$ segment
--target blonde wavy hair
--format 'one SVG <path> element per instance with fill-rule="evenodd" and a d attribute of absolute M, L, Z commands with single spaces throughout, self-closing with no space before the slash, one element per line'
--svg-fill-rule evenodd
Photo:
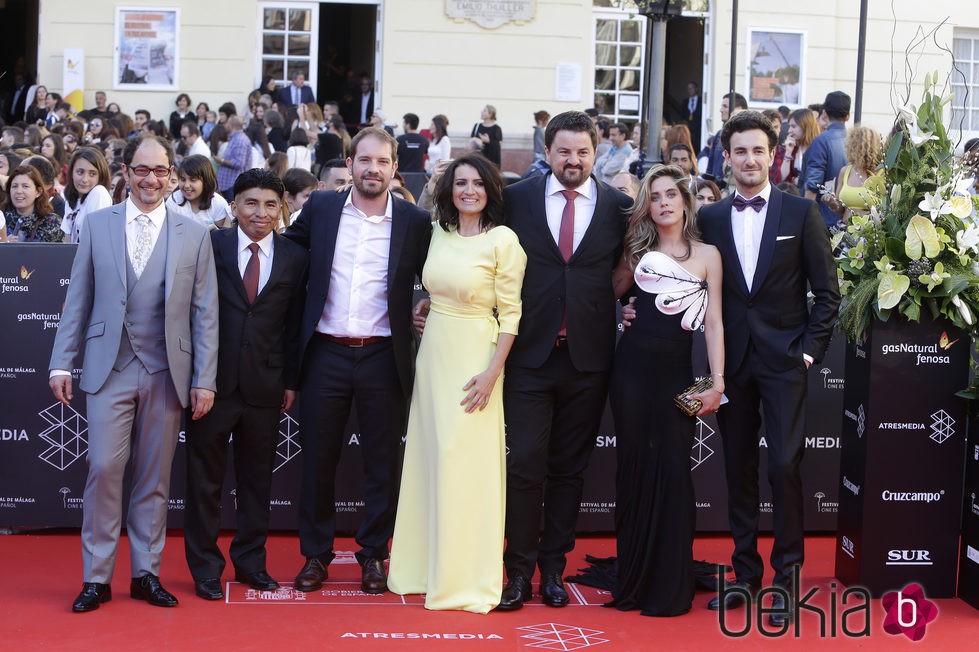
<path fill-rule="evenodd" d="M 656 180 L 665 177 L 672 179 L 681 193 L 684 203 L 684 218 L 683 237 L 687 244 L 687 251 L 680 260 L 688 259 L 692 251 L 691 243 L 700 240 L 700 233 L 696 223 L 696 207 L 695 198 L 689 187 L 689 176 L 676 166 L 668 165 L 654 165 L 642 180 L 639 193 L 635 201 L 633 211 L 629 219 L 624 241 L 625 256 L 633 270 L 643 255 L 656 247 L 658 240 L 658 232 L 651 213 L 650 204 L 651 187 Z"/>
<path fill-rule="evenodd" d="M 855 169 L 859 170 L 869 175 L 874 173 L 880 165 L 882 160 L 882 137 L 874 128 L 858 125 L 850 129 L 846 137 L 844 145 L 845 156 Z"/>

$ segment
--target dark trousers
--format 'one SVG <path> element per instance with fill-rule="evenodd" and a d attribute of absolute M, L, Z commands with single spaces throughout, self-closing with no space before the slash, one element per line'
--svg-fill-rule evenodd
<path fill-rule="evenodd" d="M 567 348 L 554 350 L 542 367 L 536 369 L 507 367 L 504 385 L 504 408 L 508 449 L 504 562 L 509 578 L 519 572 L 530 579 L 537 565 L 543 573 L 563 573 L 566 563 L 566 554 L 574 548 L 576 523 L 580 505 L 584 473 L 593 450 L 607 395 L 609 372 L 581 372 L 574 368 Z M 544 528 L 540 529 L 543 502 Z"/>
<path fill-rule="evenodd" d="M 188 414 L 186 429 L 187 471 L 187 502 L 185 510 L 185 554 L 194 579 L 220 578 L 225 566 L 225 560 L 217 544 L 220 526 L 220 503 L 229 443 L 232 447 L 236 482 L 235 495 L 237 530 L 228 552 L 235 568 L 244 572 L 266 571 L 266 554 L 265 545 L 268 533 L 272 475 L 274 467 L 280 417 L 279 409 L 248 405 L 237 395 L 217 398 L 211 411 L 200 420 L 194 422 Z"/>
<path fill-rule="evenodd" d="M 300 402 L 302 457 L 302 473 L 299 504 L 299 530 L 301 553 L 308 558 L 318 558 L 327 565 L 334 557 L 333 548 L 336 526 L 335 491 L 336 470 L 346 438 L 346 427 L 351 408 L 355 405 L 360 428 L 359 438 L 363 461 L 365 514 L 355 538 L 362 549 L 356 554 L 361 563 L 370 558 L 385 559 L 388 555 L 388 541 L 392 535 L 399 488 L 401 443 L 406 424 L 407 402 L 400 385 L 391 342 L 387 340 L 359 347 L 350 347 L 315 336 L 310 344 L 302 372 Z"/>
<path fill-rule="evenodd" d="M 793 567 L 803 563 L 804 553 L 802 488 L 800 466 L 804 450 L 807 376 L 805 364 L 801 359 L 796 367 L 786 371 L 774 371 L 763 364 L 757 352 L 749 351 L 739 371 L 726 379 L 725 392 L 731 401 L 718 411 L 718 421 L 723 441 L 729 505 L 729 521 L 735 545 L 732 561 L 738 580 L 756 585 L 761 583 L 764 566 L 757 549 L 759 510 L 758 468 L 759 464 L 759 429 L 764 419 L 768 458 L 767 476 L 773 492 L 774 543 L 770 561 L 775 573 L 774 584 L 782 586 L 790 586 Z"/>

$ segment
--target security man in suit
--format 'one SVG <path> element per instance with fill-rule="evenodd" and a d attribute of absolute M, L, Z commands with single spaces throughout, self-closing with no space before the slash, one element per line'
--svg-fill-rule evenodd
<path fill-rule="evenodd" d="M 242 173 L 235 182 L 231 207 L 237 227 L 211 231 L 218 285 L 220 325 L 216 398 L 214 408 L 201 420 L 187 423 L 187 485 L 185 519 L 185 552 L 198 597 L 214 601 L 224 597 L 220 578 L 226 562 L 217 544 L 220 525 L 220 499 L 230 438 L 234 454 L 237 531 L 229 549 L 237 580 L 257 590 L 274 590 L 280 586 L 267 572 L 265 546 L 269 523 L 272 474 L 275 464 L 280 414 L 292 408 L 298 385 L 298 339 L 307 264 L 306 250 L 273 231 L 280 217 L 284 191 L 282 181 L 269 170 L 253 169 Z"/>
<path fill-rule="evenodd" d="M 79 388 L 87 394 L 88 442 L 88 476 L 84 493 L 83 522 L 81 529 L 84 585 L 72 608 L 77 612 L 92 611 L 111 599 L 111 583 L 121 527 L 123 478 L 131 453 L 133 477 L 126 525 L 131 549 L 131 597 L 164 607 L 176 606 L 178 600 L 162 587 L 158 576 L 165 535 L 171 466 L 184 408 L 189 406 L 192 420 L 201 419 L 212 407 L 216 384 L 218 332 L 218 298 L 211 244 L 205 228 L 193 220 L 166 211 L 164 201 L 173 167 L 173 148 L 167 140 L 151 135 L 129 141 L 124 151 L 124 170 L 131 192 L 128 201 L 94 213 L 85 220 L 71 272 L 71 282 L 50 361 L 50 384 L 55 397 L 67 406 L 73 397 L 71 372 L 80 352 L 85 351 Z"/>

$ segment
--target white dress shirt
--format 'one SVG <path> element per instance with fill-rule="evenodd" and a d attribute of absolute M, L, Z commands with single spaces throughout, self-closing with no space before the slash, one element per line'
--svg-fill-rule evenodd
<path fill-rule="evenodd" d="M 596 189 L 594 179 L 589 177 L 582 185 L 575 189 L 578 194 L 575 200 L 575 212 L 573 242 L 573 251 L 577 250 L 583 236 L 591 222 L 596 206 Z M 566 202 L 565 198 L 561 193 L 565 188 L 553 173 L 548 176 L 545 194 L 545 207 L 547 223 L 555 243 L 559 243 L 560 226 Z"/>
<path fill-rule="evenodd" d="M 341 213 L 336 241 L 329 288 L 322 315 L 316 328 L 317 332 L 343 337 L 389 337 L 391 333 L 388 311 L 388 265 L 389 261 L 393 203 L 389 192 L 384 214 L 369 216 L 353 205 L 351 195 L 348 196 Z"/>
<path fill-rule="evenodd" d="M 266 237 L 258 241 L 259 249 L 258 255 L 259 261 L 259 278 L 257 291 L 259 295 L 270 277 L 274 252 L 273 234 L 270 232 Z M 254 241 L 244 233 L 239 225 L 237 229 L 238 235 L 238 264 L 239 274 L 243 279 L 246 267 L 252 255 L 249 247 Z"/>
<path fill-rule="evenodd" d="M 155 247 L 164 224 L 166 216 L 165 202 L 161 202 L 159 206 L 146 214 L 135 206 L 131 198 L 125 202 L 126 216 L 126 238 L 127 252 L 132 263 L 131 253 L 135 251 L 138 241 L 140 228 L 136 219 L 143 214 L 147 215 L 150 221 L 151 253 Z"/>
<path fill-rule="evenodd" d="M 767 216 L 771 191 L 771 184 L 766 184 L 765 188 L 756 195 L 765 199 L 765 205 L 757 213 L 751 206 L 745 207 L 743 211 L 739 211 L 732 206 L 731 211 L 732 232 L 736 249 L 748 290 L 751 290 L 757 264 L 765 223 Z M 749 200 L 754 197 L 744 197 L 738 193 L 735 194 Z"/>
<path fill-rule="evenodd" d="M 210 149 L 202 137 L 198 136 L 195 140 L 193 144 L 189 146 L 188 151 L 186 156 L 199 155 L 209 159 L 211 158 L 211 153 Z"/>

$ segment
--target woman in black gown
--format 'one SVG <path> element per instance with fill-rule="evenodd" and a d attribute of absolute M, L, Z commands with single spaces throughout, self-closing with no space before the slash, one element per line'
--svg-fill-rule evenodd
<path fill-rule="evenodd" d="M 703 326 L 714 387 L 696 396 L 704 403 L 697 416 L 717 411 L 723 393 L 723 328 L 721 318 L 722 259 L 714 247 L 699 241 L 695 218 L 695 201 L 688 184 L 690 178 L 679 167 L 657 165 L 644 177 L 626 233 L 623 259 L 615 275 L 617 294 L 632 286 L 637 316 L 619 341 L 612 373 L 610 396 L 617 437 L 616 515 L 617 575 L 611 605 L 621 610 L 639 609 L 644 616 L 675 616 L 690 610 L 694 592 L 692 548 L 695 526 L 695 500 L 690 468 L 696 418 L 686 416 L 674 404 L 674 396 L 694 383 L 691 360 L 692 332 Z"/>

